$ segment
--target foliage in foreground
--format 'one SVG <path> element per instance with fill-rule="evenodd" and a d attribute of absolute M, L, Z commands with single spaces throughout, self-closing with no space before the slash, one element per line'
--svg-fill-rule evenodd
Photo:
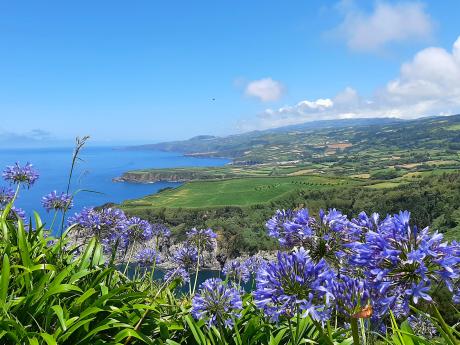
<path fill-rule="evenodd" d="M 226 280 L 210 279 L 197 289 L 197 277 L 205 252 L 215 251 L 217 235 L 210 229 L 188 231 L 186 243 L 173 255 L 178 266 L 162 280 L 151 280 L 157 263 L 158 245 L 137 259 L 145 265 L 131 278 L 125 275 L 114 260 L 121 252 L 129 253 L 128 239 L 135 233 L 133 229 L 153 230 L 139 220 L 127 219 L 122 212 L 111 210 L 92 211 L 77 215 L 63 234 L 55 239 L 36 213 L 27 222 L 13 205 L 21 184 L 30 188 L 38 177 L 29 166 L 7 170 L 4 179 L 18 186 L 15 193 L 7 192 L 1 198 L 0 241 L 0 343 L 11 344 L 270 344 L 458 344 L 459 333 L 454 325 L 447 325 L 432 299 L 433 289 L 446 284 L 453 293 L 454 302 L 458 302 L 459 266 L 459 244 L 442 242 L 442 235 L 410 226 L 408 212 L 382 219 L 364 214 L 352 221 L 334 209 L 313 218 L 306 209 L 294 211 L 279 211 L 267 223 L 269 235 L 277 239 L 282 248 L 275 259 L 267 262 L 256 256 L 246 262 L 228 261 L 225 266 Z M 54 193 L 43 200 L 45 207 L 65 214 L 71 203 L 67 195 Z M 72 233 L 86 230 L 94 231 L 84 244 L 71 243 Z M 251 278 L 255 280 L 254 293 L 245 293 L 239 284 Z M 177 288 L 188 281 L 189 293 L 183 293 Z M 168 231 L 158 230 L 164 237 Z"/>

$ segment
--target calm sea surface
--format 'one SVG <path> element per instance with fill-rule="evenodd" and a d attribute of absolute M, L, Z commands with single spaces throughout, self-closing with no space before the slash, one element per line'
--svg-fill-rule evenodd
<path fill-rule="evenodd" d="M 180 183 L 161 182 L 150 184 L 116 183 L 111 180 L 129 170 L 144 168 L 157 168 L 199 166 L 222 166 L 229 160 L 220 159 L 184 157 L 180 153 L 162 152 L 148 150 L 142 151 L 129 151 L 103 147 L 88 147 L 83 149 L 81 156 L 82 161 L 78 162 L 74 175 L 71 187 L 72 192 L 79 190 L 90 190 L 98 193 L 79 191 L 75 197 L 73 209 L 69 211 L 70 215 L 79 211 L 85 206 L 97 206 L 109 202 L 119 203 L 125 200 L 152 194 L 165 187 L 177 187 Z M 19 198 L 15 205 L 22 208 L 30 215 L 33 210 L 37 210 L 45 221 L 50 222 L 52 218 L 51 214 L 47 215 L 41 205 L 41 197 L 53 190 L 65 191 L 72 157 L 73 148 L 55 148 L 51 149 L 0 149 L 0 164 L 1 172 L 8 165 L 18 162 L 22 165 L 30 161 L 39 172 L 40 177 L 30 190 L 21 189 Z M 7 184 L 2 180 L 1 185 Z"/>

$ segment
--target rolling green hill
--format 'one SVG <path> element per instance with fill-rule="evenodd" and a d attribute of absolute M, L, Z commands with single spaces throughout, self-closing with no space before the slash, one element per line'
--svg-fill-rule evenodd
<path fill-rule="evenodd" d="M 245 206 L 268 203 L 278 198 L 286 193 L 299 189 L 317 190 L 322 189 L 329 189 L 340 186 L 348 186 L 360 183 L 351 179 L 315 176 L 296 176 L 294 177 L 272 177 L 250 178 L 228 179 L 217 181 L 199 181 L 187 183 L 178 188 L 145 197 L 141 199 L 130 201 L 125 201 L 123 205 L 126 207 L 160 207 L 177 208 L 181 207 L 190 208 L 199 208 L 225 206 Z"/>

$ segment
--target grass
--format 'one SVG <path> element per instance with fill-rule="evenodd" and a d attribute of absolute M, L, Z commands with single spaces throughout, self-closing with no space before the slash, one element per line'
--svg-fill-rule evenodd
<path fill-rule="evenodd" d="M 216 181 L 201 181 L 189 182 L 178 188 L 172 190 L 168 190 L 158 194 L 147 196 L 141 199 L 126 201 L 123 206 L 167 207 L 172 208 L 184 207 L 185 208 L 194 208 L 224 206 L 247 206 L 255 204 L 261 204 L 269 202 L 287 193 L 297 189 L 306 189 L 313 190 L 330 188 L 342 185 L 348 185 L 359 182 L 350 179 L 318 176 L 293 176 L 291 177 L 273 177 L 245 178 L 231 179 Z"/>

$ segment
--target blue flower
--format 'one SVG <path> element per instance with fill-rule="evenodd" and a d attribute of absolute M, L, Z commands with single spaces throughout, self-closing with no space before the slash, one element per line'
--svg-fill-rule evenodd
<path fill-rule="evenodd" d="M 151 239 L 153 235 L 152 232 L 152 227 L 149 222 L 138 217 L 132 217 L 128 219 L 126 223 L 128 236 L 130 242 L 132 243 L 136 241 L 138 242 L 143 241 L 147 241 Z"/>
<path fill-rule="evenodd" d="M 414 333 L 414 334 L 422 336 L 428 339 L 434 339 L 437 335 L 437 330 L 431 321 L 429 317 L 424 314 L 417 314 L 415 315 L 410 315 L 407 320 Z"/>
<path fill-rule="evenodd" d="M 187 242 L 190 244 L 195 246 L 200 253 L 206 250 L 208 251 L 212 251 L 216 249 L 216 243 L 217 235 L 210 228 L 206 229 L 199 229 L 193 228 L 186 233 L 187 237 Z"/>
<path fill-rule="evenodd" d="M 16 221 L 19 219 L 21 219 L 23 221 L 27 220 L 26 219 L 26 213 L 23 209 L 13 206 L 12 206 L 7 216 L 6 215 L 6 219 L 12 221 Z M 0 215 L 3 213 L 4 209 L 0 209 Z"/>
<path fill-rule="evenodd" d="M 158 239 L 162 238 L 166 238 L 170 236 L 171 234 L 170 229 L 163 224 L 161 224 L 155 223 L 157 224 L 152 224 L 152 237 L 158 238 Z"/>
<path fill-rule="evenodd" d="M 266 261 L 265 259 L 258 255 L 254 255 L 246 259 L 245 263 L 244 263 L 248 270 L 250 274 L 251 274 L 255 275 L 259 269 Z"/>
<path fill-rule="evenodd" d="M 21 167 L 17 161 L 14 165 L 6 167 L 3 173 L 3 178 L 7 181 L 13 184 L 22 184 L 29 188 L 35 183 L 39 176 L 37 172 L 33 168 L 32 164 L 28 163 L 25 166 Z"/>
<path fill-rule="evenodd" d="M 13 189 L 4 187 L 0 187 L 0 206 L 5 206 L 13 200 L 15 193 L 15 192 Z"/>
<path fill-rule="evenodd" d="M 296 313 L 302 313 L 303 316 L 310 315 L 314 320 L 323 321 L 329 318 L 330 314 L 329 304 L 333 296 L 329 290 L 330 282 L 333 278 L 334 274 L 325 261 L 321 259 L 316 265 L 312 260 L 303 247 L 291 253 L 278 253 L 277 262 L 268 262 L 261 266 L 256 276 L 256 289 L 253 293 L 256 305 L 263 310 L 272 320 L 277 321 L 282 314 L 290 317 Z"/>
<path fill-rule="evenodd" d="M 224 326 L 230 329 L 234 324 L 234 319 L 240 317 L 240 312 L 242 309 L 242 304 L 241 293 L 235 288 L 223 283 L 221 279 L 216 278 L 212 278 L 206 280 L 200 287 L 199 292 L 192 298 L 192 308 L 191 313 L 194 318 L 198 320 L 204 320 L 209 327 L 214 326 Z"/>
<path fill-rule="evenodd" d="M 98 210 L 91 208 L 85 208 L 81 213 L 77 213 L 68 220 L 69 225 L 76 225 L 78 230 L 77 235 L 84 239 L 93 236 L 98 237 L 104 247 L 105 253 L 112 253 L 119 250 L 125 251 L 130 243 L 128 231 L 128 219 L 123 211 L 115 208 L 110 208 Z"/>
<path fill-rule="evenodd" d="M 141 266 L 148 267 L 161 262 L 161 258 L 159 254 L 153 249 L 148 248 L 141 250 L 136 256 L 137 261 Z"/>
<path fill-rule="evenodd" d="M 63 193 L 59 194 L 55 191 L 54 191 L 43 197 L 42 198 L 42 204 L 43 206 L 48 212 L 52 210 L 59 211 L 65 211 L 72 208 L 73 204 L 73 200 L 72 196 L 66 193 Z"/>
<path fill-rule="evenodd" d="M 299 247 L 303 247 L 308 250 L 311 257 L 316 263 L 324 259 L 331 265 L 337 268 L 343 266 L 343 258 L 348 250 L 347 245 L 355 241 L 360 238 L 362 231 L 360 226 L 348 220 L 347 217 L 335 209 L 330 209 L 327 213 L 321 210 L 319 214 L 319 221 L 310 215 L 307 209 L 301 209 L 295 212 L 291 211 L 279 210 L 276 213 L 266 224 L 269 236 L 277 238 L 281 246 L 288 248 Z"/>
<path fill-rule="evenodd" d="M 245 263 L 237 259 L 235 259 L 226 262 L 222 271 L 222 272 L 227 278 L 235 281 L 236 282 L 242 282 L 246 283 L 248 282 L 250 277 L 250 273 Z"/>
<path fill-rule="evenodd" d="M 393 216 L 388 216 L 365 233 L 365 239 L 361 242 L 355 242 L 349 246 L 353 253 L 350 258 L 350 264 L 365 275 L 372 288 L 383 295 L 382 300 L 386 306 L 386 310 L 397 308 L 403 316 L 409 312 L 408 304 L 411 299 L 416 304 L 421 298 L 427 301 L 431 301 L 429 287 L 432 282 L 436 283 L 443 282 L 452 292 L 455 282 L 460 274 L 460 261 L 455 243 L 449 244 L 443 241 L 442 235 L 437 233 L 430 233 L 428 228 L 420 229 L 410 226 L 410 213 L 405 211 Z"/>
<path fill-rule="evenodd" d="M 412 296 L 414 303 L 416 304 L 418 303 L 418 299 L 421 298 L 427 301 L 431 302 L 432 300 L 431 296 L 429 294 L 430 290 L 430 286 L 429 282 L 427 282 L 421 281 L 419 284 L 413 283 L 411 288 L 406 290 L 406 295 L 411 296 Z"/>
<path fill-rule="evenodd" d="M 163 278 L 165 282 L 171 282 L 174 280 L 179 280 L 181 286 L 182 285 L 190 281 L 190 277 L 188 272 L 183 268 L 182 267 L 178 267 L 178 268 L 168 270 L 165 274 Z"/>
<path fill-rule="evenodd" d="M 344 274 L 340 274 L 339 276 L 333 279 L 328 282 L 330 291 L 334 297 L 335 304 L 338 311 L 348 318 L 350 317 L 359 311 L 364 307 L 369 304 L 371 296 L 368 285 L 365 279 L 354 278 Z"/>
<path fill-rule="evenodd" d="M 172 257 L 172 261 L 178 265 L 180 267 L 182 267 L 187 270 L 194 268 L 196 266 L 198 258 L 198 253 L 197 249 L 193 246 L 188 245 L 184 245 L 179 248 L 175 252 Z"/>

